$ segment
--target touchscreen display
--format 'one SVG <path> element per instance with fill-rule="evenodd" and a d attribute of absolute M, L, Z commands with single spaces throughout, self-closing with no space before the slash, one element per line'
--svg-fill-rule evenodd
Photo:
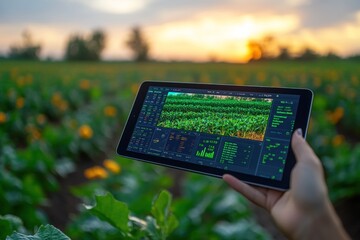
<path fill-rule="evenodd" d="M 170 161 L 179 161 L 202 165 L 280 181 L 282 180 L 292 133 L 294 126 L 300 96 L 288 94 L 249 92 L 169 87 L 151 86 L 147 92 L 128 145 L 127 151 L 162 157 L 166 158 Z"/>

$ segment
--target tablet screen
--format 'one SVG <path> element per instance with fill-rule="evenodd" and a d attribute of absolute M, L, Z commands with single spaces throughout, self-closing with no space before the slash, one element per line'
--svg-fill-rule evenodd
<path fill-rule="evenodd" d="M 179 166 L 179 163 L 189 163 L 196 165 L 205 166 L 278 181 L 282 180 L 290 145 L 291 136 L 293 131 L 300 99 L 300 95 L 282 93 L 250 91 L 226 90 L 181 87 L 175 86 L 149 86 L 145 94 L 131 133 L 125 151 L 159 157 L 167 159 L 161 163 Z"/>

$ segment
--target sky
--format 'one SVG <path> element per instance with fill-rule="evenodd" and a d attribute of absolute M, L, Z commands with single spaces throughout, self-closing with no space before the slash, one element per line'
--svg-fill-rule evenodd
<path fill-rule="evenodd" d="M 115 0 L 0 0 L 0 53 L 5 54 L 9 51 L 9 47 L 14 44 L 21 43 L 21 35 L 25 30 L 31 33 L 34 42 L 42 45 L 41 56 L 62 59 L 67 40 L 71 34 L 80 34 L 85 35 L 96 29 L 103 29 L 107 36 L 107 46 L 103 53 L 103 59 L 128 59 L 132 56 L 125 44 L 131 28 L 135 26 L 141 26 L 150 44 L 150 53 L 153 58 L 164 60 L 186 60 L 205 61 L 211 58 L 223 61 L 240 62 L 247 62 L 249 55 L 247 46 L 249 40 L 259 40 L 269 35 L 273 36 L 279 45 L 290 47 L 291 52 L 298 53 L 305 47 L 310 47 L 323 54 L 331 51 L 343 57 L 360 53 L 360 0 L 283 0 L 254 0 L 250 1 L 236 0 Z"/>

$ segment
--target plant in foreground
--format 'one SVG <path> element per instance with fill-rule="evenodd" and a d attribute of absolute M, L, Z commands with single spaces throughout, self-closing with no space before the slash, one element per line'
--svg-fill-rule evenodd
<path fill-rule="evenodd" d="M 126 203 L 117 200 L 109 193 L 102 196 L 96 196 L 96 204 L 93 206 L 85 206 L 90 212 L 104 221 L 112 225 L 117 231 L 119 239 L 145 239 L 162 240 L 168 237 L 178 225 L 178 221 L 170 210 L 172 198 L 171 194 L 164 190 L 155 199 L 152 204 L 151 211 L 151 216 L 147 216 L 145 220 L 131 215 Z M 52 225 L 46 225 L 40 227 L 36 233 L 32 236 L 17 232 L 15 232 L 6 238 L 6 240 L 67 240 L 71 239 Z M 14 227 L 13 219 L 8 217 L 1 217 L 0 226 L 5 228 L 4 235 L 0 235 L 1 239 L 15 230 L 19 229 L 18 227 Z"/>
<path fill-rule="evenodd" d="M 109 223 L 119 231 L 119 236 L 128 239 L 166 239 L 178 225 L 178 221 L 170 210 L 172 197 L 170 193 L 164 190 L 155 199 L 152 204 L 151 211 L 151 216 L 147 216 L 144 220 L 131 215 L 127 205 L 124 203 L 117 200 L 109 193 L 103 196 L 96 196 L 96 205 L 92 207 L 87 206 L 87 209 L 93 214 L 100 218 L 100 219 Z"/>

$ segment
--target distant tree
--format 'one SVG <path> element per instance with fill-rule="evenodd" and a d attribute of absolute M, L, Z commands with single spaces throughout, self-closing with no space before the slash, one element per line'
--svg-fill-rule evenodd
<path fill-rule="evenodd" d="M 331 51 L 329 51 L 324 57 L 325 59 L 332 60 L 337 60 L 341 58 L 335 53 Z"/>
<path fill-rule="evenodd" d="M 104 49 L 106 45 L 106 36 L 104 32 L 100 30 L 95 30 L 91 35 L 87 37 L 77 34 L 70 36 L 67 45 L 65 55 L 65 59 L 69 60 L 92 61 L 97 61 L 101 59 L 101 54 Z"/>
<path fill-rule="evenodd" d="M 278 56 L 277 55 L 277 59 L 282 60 L 290 60 L 291 58 L 291 54 L 290 56 L 289 49 L 286 47 L 280 47 L 280 52 Z"/>
<path fill-rule="evenodd" d="M 250 40 L 247 45 L 248 46 L 249 54 L 249 61 L 254 61 L 258 60 L 262 58 L 263 51 L 262 47 L 259 42 L 258 42 L 254 40 Z"/>
<path fill-rule="evenodd" d="M 306 61 L 318 59 L 320 56 L 319 54 L 315 52 L 316 51 L 308 47 L 306 47 L 303 51 L 298 58 L 300 60 L 304 60 Z"/>
<path fill-rule="evenodd" d="M 27 31 L 23 31 L 22 36 L 23 42 L 19 45 L 15 44 L 15 45 L 10 46 L 10 50 L 8 56 L 11 59 L 35 60 L 37 60 L 40 58 L 41 46 L 40 44 L 35 44 L 32 39 L 31 33 Z"/>
<path fill-rule="evenodd" d="M 131 29 L 131 32 L 126 42 L 126 44 L 131 51 L 132 51 L 134 60 L 140 62 L 149 60 L 149 44 L 142 31 L 140 27 L 135 27 Z"/>
<path fill-rule="evenodd" d="M 261 43 L 263 53 L 262 54 L 262 58 L 263 60 L 267 60 L 275 58 L 275 52 L 277 49 L 277 45 L 275 37 L 271 36 L 272 35 L 267 35 L 260 40 L 260 45 Z"/>
<path fill-rule="evenodd" d="M 250 61 L 259 60 L 270 60 L 275 58 L 275 52 L 276 52 L 278 48 L 276 39 L 272 36 L 268 35 L 259 40 L 249 40 L 248 43 L 248 47 L 250 55 Z"/>
<path fill-rule="evenodd" d="M 348 57 L 347 59 L 352 60 L 360 61 L 360 53 L 356 54 L 354 54 Z"/>

